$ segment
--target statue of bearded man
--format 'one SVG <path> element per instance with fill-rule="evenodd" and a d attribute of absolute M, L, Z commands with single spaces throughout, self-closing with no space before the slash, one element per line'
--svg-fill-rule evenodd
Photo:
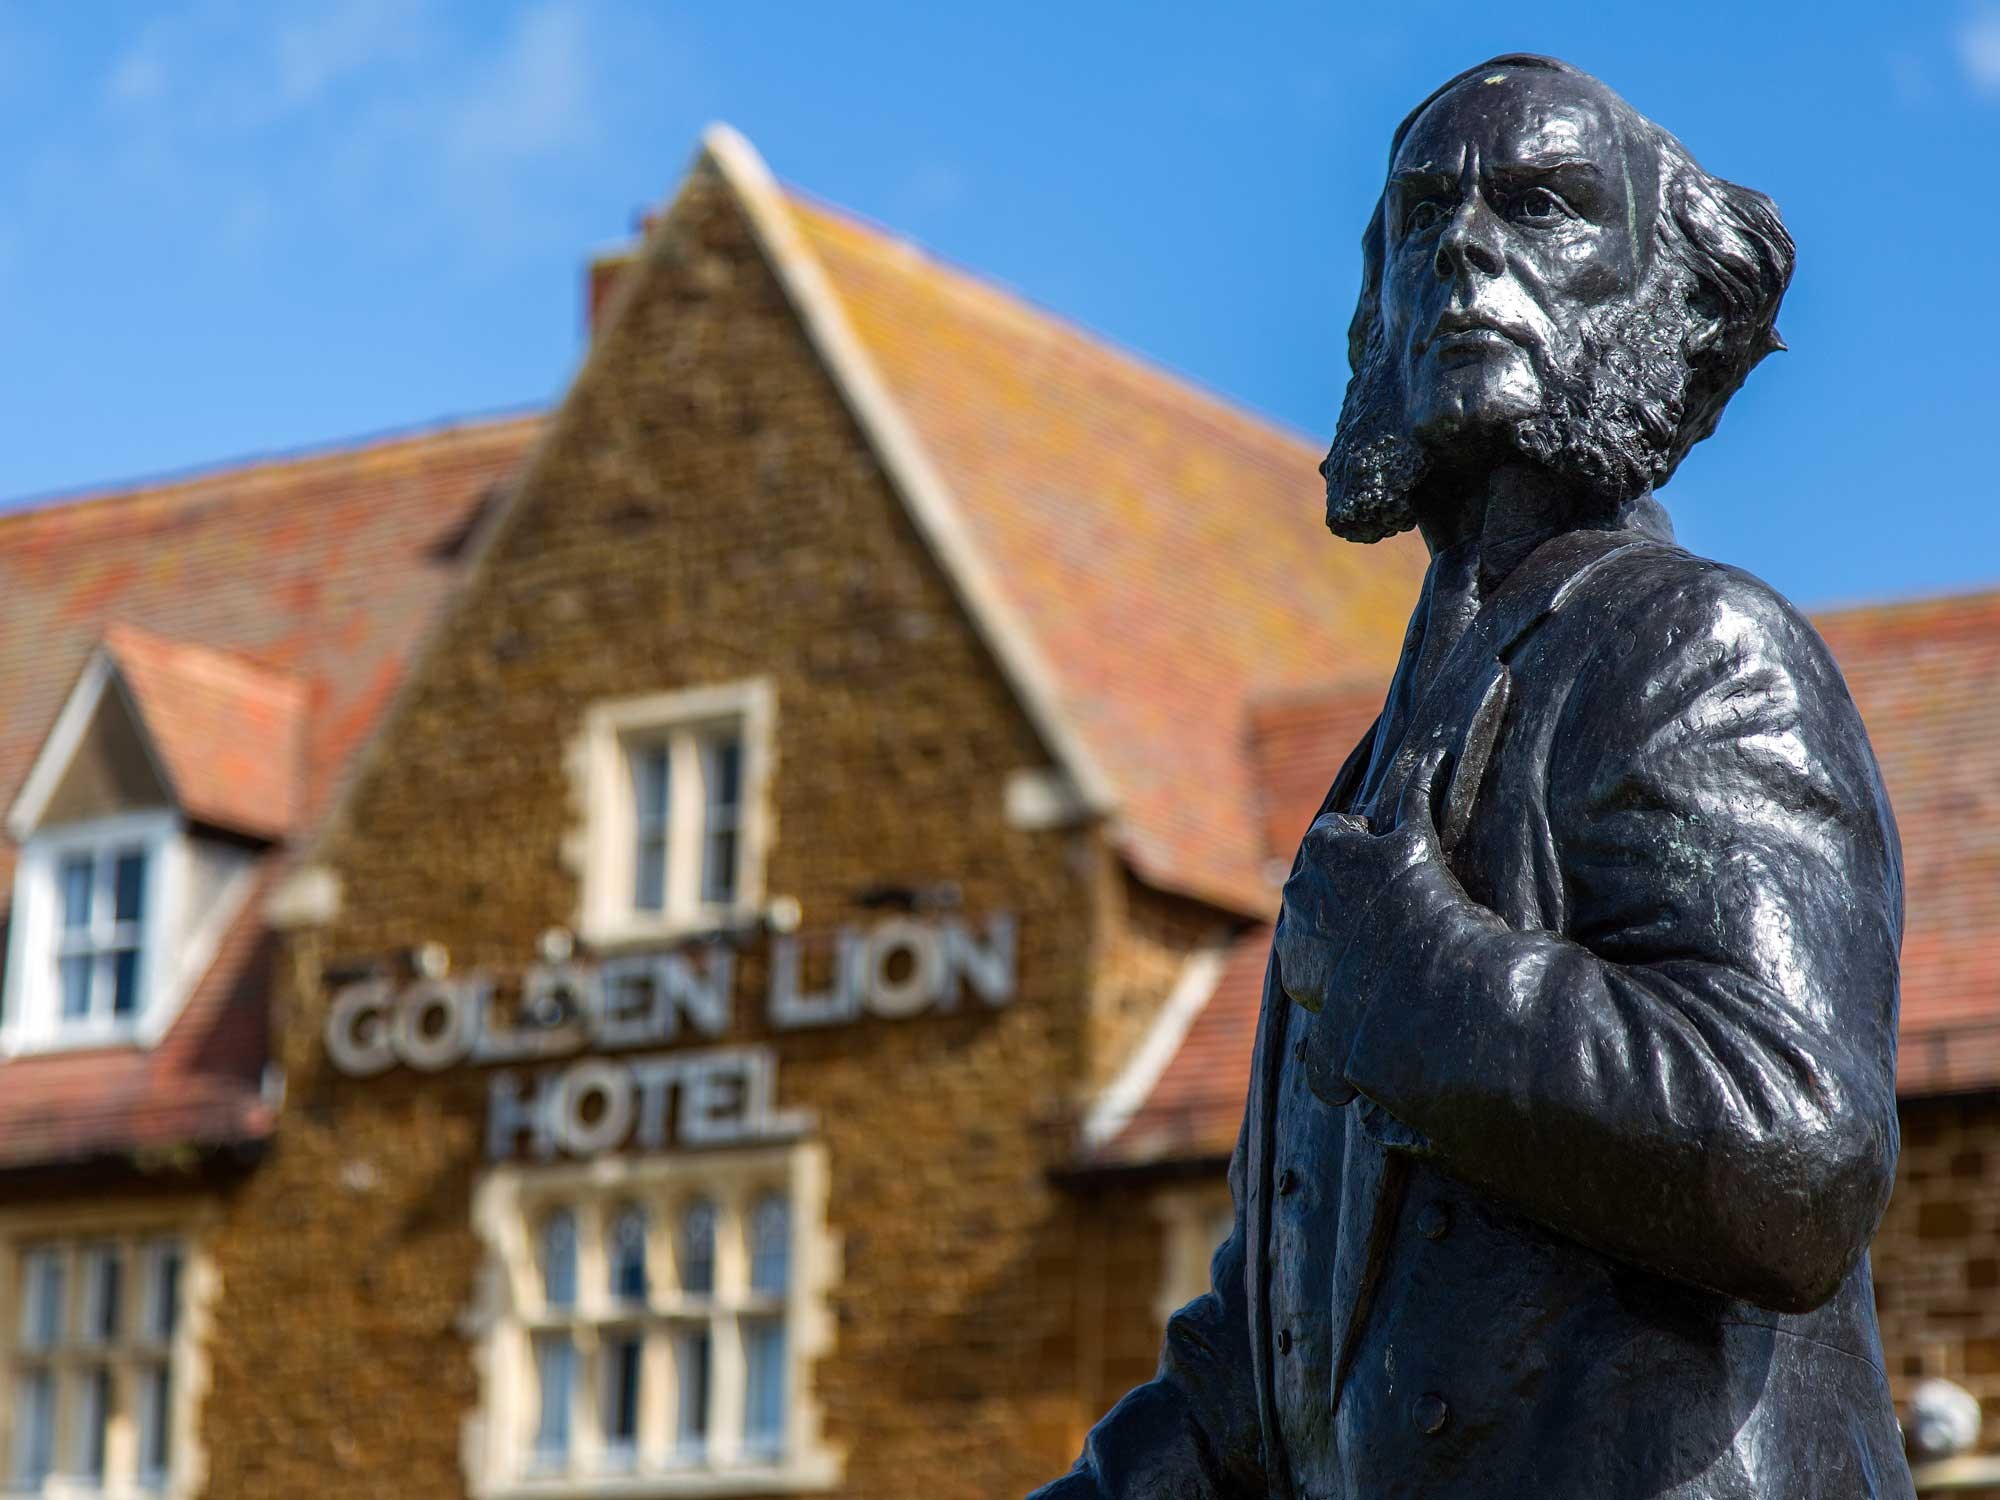
<path fill-rule="evenodd" d="M 1911 1495 L 1875 1324 L 1866 1250 L 1890 1192 L 1898 1146 L 1894 1069 L 1902 895 L 1898 837 L 1864 728 L 1825 645 L 1790 604 L 1752 576 L 1680 550 L 1655 495 L 1777 338 L 1793 245 L 1766 197 L 1706 174 L 1675 139 L 1593 78 L 1545 57 L 1504 56 L 1449 80 L 1396 130 L 1388 181 L 1364 239 L 1364 284 L 1350 334 L 1351 381 L 1325 473 L 1330 527 L 1357 542 L 1418 528 L 1432 559 L 1381 718 L 1341 768 L 1284 889 L 1233 1185 L 1236 1228 L 1213 1258 L 1213 1289 L 1171 1320 L 1159 1372 L 1097 1425 L 1077 1466 L 1037 1500 L 1499 1500 L 1797 1500 Z"/>

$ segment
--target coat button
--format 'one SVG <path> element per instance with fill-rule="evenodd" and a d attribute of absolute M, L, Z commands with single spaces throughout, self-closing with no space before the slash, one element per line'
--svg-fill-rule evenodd
<path fill-rule="evenodd" d="M 1435 1434 L 1443 1428 L 1448 1418 L 1448 1407 L 1443 1398 L 1433 1393 L 1427 1393 L 1416 1398 L 1412 1406 L 1412 1420 L 1418 1430 L 1426 1434 Z"/>
<path fill-rule="evenodd" d="M 1281 1354 L 1287 1354 L 1291 1351 L 1293 1340 L 1291 1332 L 1288 1328 L 1282 1328 L 1277 1332 L 1276 1339 L 1277 1348 Z"/>
<path fill-rule="evenodd" d="M 1297 1175 L 1292 1169 L 1286 1168 L 1279 1173 L 1276 1186 L 1279 1196 L 1289 1196 L 1295 1191 L 1298 1185 Z"/>
<path fill-rule="evenodd" d="M 1441 1239 L 1448 1233 L 1451 1223 L 1451 1211 L 1447 1204 L 1433 1199 L 1423 1205 L 1417 1217 L 1417 1228 L 1422 1236 L 1433 1241 Z"/>

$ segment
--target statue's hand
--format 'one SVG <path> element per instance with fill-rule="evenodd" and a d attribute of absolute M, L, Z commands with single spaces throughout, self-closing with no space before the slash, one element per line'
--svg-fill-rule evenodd
<path fill-rule="evenodd" d="M 1442 860 L 1434 813 L 1435 786 L 1446 752 L 1433 749 L 1417 766 L 1400 799 L 1393 828 L 1377 834 L 1364 818 L 1342 813 L 1324 813 L 1305 835 L 1293 873 L 1285 885 L 1275 944 L 1280 981 L 1286 995 L 1313 1015 L 1307 1033 L 1307 1065 L 1314 1092 L 1331 1103 L 1343 1104 L 1353 1097 L 1340 1075 L 1358 1018 L 1335 991 L 1335 978 L 1369 906 L 1392 890 L 1397 878 L 1419 862 Z"/>

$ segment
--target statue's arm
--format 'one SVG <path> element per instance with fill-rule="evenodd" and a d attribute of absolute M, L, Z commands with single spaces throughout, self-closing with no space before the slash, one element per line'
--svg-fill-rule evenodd
<path fill-rule="evenodd" d="M 1865 1250 L 1891 1190 L 1897 1147 L 1894 1070 L 1902 878 L 1897 840 L 1861 722 L 1821 641 L 1780 599 L 1744 576 L 1713 568 L 1682 579 L 1624 621 L 1608 621 L 1558 725 L 1548 775 L 1549 819 L 1568 907 L 1563 933 L 1515 931 L 1470 899 L 1441 863 L 1420 860 L 1374 906 L 1331 991 L 1360 1008 L 1344 1072 L 1356 1088 L 1419 1134 L 1440 1165 L 1568 1235 L 1666 1275 L 1783 1311 L 1806 1311 L 1830 1297 Z"/>
<path fill-rule="evenodd" d="M 1235 1210 L 1233 1231 L 1211 1258 L 1211 1289 L 1179 1310 L 1168 1321 L 1160 1364 L 1154 1379 L 1128 1393 L 1089 1433 L 1081 1456 L 1068 1474 L 1033 1493 L 1029 1500 L 1261 1500 L 1267 1492 L 1261 1468 L 1261 1434 L 1252 1372 L 1246 1307 L 1243 1218 L 1245 1149 L 1240 1138 L 1228 1173 Z"/>

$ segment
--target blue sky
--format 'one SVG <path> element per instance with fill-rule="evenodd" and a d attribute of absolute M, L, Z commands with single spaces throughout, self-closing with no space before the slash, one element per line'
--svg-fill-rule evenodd
<path fill-rule="evenodd" d="M 2000 0 L 1925 4 L 1396 4 L 666 4 L 388 0 L 150 5 L 27 0 L 0 11 L 0 496 L 27 497 L 554 399 L 577 364 L 582 264 L 672 189 L 705 122 L 725 118 L 750 136 L 780 176 L 885 223 L 1115 340 L 1317 437 L 1329 433 L 1345 375 L 1341 339 L 1358 278 L 1356 241 L 1379 185 L 1388 133 L 1409 106 L 1449 73 L 1503 50 L 1551 51 L 1599 74 L 1684 139 L 1708 168 L 1771 193 L 1801 246 L 1781 328 L 1793 349 L 1764 365 L 1664 495 L 1689 545 L 1748 567 L 1811 604 L 2000 584 L 2000 513 L 1992 454 L 2000 309 Z"/>

